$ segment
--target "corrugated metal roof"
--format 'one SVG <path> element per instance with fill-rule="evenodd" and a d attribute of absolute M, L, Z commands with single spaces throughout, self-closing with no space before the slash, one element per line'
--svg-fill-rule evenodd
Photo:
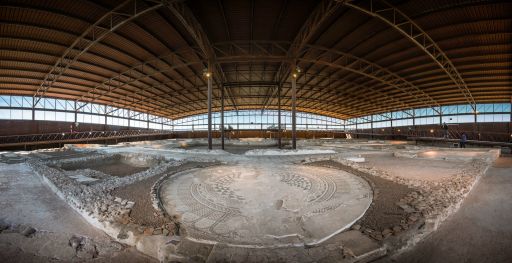
<path fill-rule="evenodd" d="M 313 32 L 304 53 L 299 54 L 298 63 L 305 72 L 298 80 L 298 105 L 301 110 L 339 117 L 351 117 L 410 107 L 422 107 L 427 106 L 421 98 L 429 97 L 438 104 L 464 103 L 464 96 L 443 69 L 419 47 L 383 21 L 348 6 L 338 6 Z M 166 7 L 161 7 L 131 21 L 110 33 L 80 56 L 47 92 L 46 96 L 90 100 L 94 97 L 86 93 L 98 86 L 95 101 L 138 110 L 164 114 L 168 117 L 184 116 L 206 111 L 206 83 L 201 75 L 206 62 L 194 39 L 182 22 Z M 262 107 L 280 77 L 276 73 L 283 64 L 289 63 L 288 51 L 291 43 L 316 8 L 328 0 L 190 0 L 179 2 L 187 7 L 203 29 L 217 56 L 230 88 L 230 93 L 240 109 Z M 451 61 L 465 81 L 476 102 L 509 102 L 512 96 L 512 3 L 508 1 L 395 0 L 390 2 L 426 31 Z M 96 1 L 17 0 L 2 2 L 0 10 L 0 94 L 34 94 L 55 63 L 79 36 L 101 17 L 121 4 L 121 0 Z M 386 69 L 402 81 L 406 81 L 415 87 L 414 96 L 393 86 L 384 78 L 366 75 L 367 68 L 357 68 L 357 62 L 345 63 L 340 52 L 347 53 Z M 110 78 L 121 80 L 110 93 L 99 85 Z M 283 89 L 283 102 L 285 107 L 289 107 L 290 85 L 286 80 Z M 134 7 L 128 5 L 121 7 L 120 12 L 131 12 Z M 274 108 L 277 100 L 271 97 L 269 108 Z M 139 2 L 139 8 L 145 8 L 144 0 L 131 0 Z M 364 6 L 369 0 L 361 0 L 356 2 Z M 214 94 L 219 94 L 219 89 L 215 86 Z M 216 97 L 214 107 L 220 105 Z M 122 79 L 115 78 L 123 72 Z M 178 56 L 169 56 L 178 51 Z"/>

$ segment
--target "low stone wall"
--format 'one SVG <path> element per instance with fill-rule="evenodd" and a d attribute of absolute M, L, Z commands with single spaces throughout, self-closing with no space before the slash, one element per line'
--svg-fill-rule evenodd
<path fill-rule="evenodd" d="M 184 161 L 167 161 L 155 166 L 146 171 L 129 176 L 120 178 L 111 177 L 97 184 L 87 186 L 68 176 L 59 169 L 47 165 L 58 165 L 58 161 L 44 161 L 36 159 L 32 159 L 27 162 L 36 173 L 54 192 L 87 220 L 91 224 L 105 232 L 117 241 L 131 246 L 135 246 L 142 252 L 156 258 L 160 258 L 167 257 L 172 254 L 173 244 L 165 244 L 170 238 L 171 240 L 176 233 L 170 231 L 177 229 L 173 227 L 164 231 L 146 227 L 131 222 L 129 215 L 135 203 L 129 200 L 123 199 L 112 195 L 108 192 L 117 187 L 130 184 L 156 175 L 163 174 L 171 167 L 181 165 Z M 98 156 L 79 158 L 75 160 L 65 160 L 71 162 L 82 162 L 91 158 L 98 158 Z M 144 157 L 142 154 L 136 154 L 138 158 L 153 158 L 149 155 Z M 172 222 L 173 218 L 162 213 L 158 216 L 167 217 Z M 179 239 L 179 236 L 173 239 Z"/>

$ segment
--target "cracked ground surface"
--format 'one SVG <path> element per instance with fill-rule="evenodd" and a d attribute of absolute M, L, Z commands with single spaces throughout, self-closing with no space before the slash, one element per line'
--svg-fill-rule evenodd
<path fill-rule="evenodd" d="M 29 237 L 24 236 L 12 229 L 3 230 L 0 234 L 0 262 L 74 262 L 78 261 L 103 262 L 157 262 L 133 249 L 128 249 L 113 241 L 104 233 L 88 223 L 76 212 L 63 201 L 24 164 L 0 164 L 0 204 L 2 208 L 1 219 L 5 225 L 22 225 L 34 227 L 38 231 Z M 88 241 L 82 244 L 85 249 L 74 249 L 70 244 L 70 240 L 75 236 Z"/>

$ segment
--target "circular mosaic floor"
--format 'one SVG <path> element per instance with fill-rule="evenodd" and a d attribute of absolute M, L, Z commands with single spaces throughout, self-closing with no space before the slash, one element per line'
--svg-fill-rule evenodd
<path fill-rule="evenodd" d="M 165 181 L 161 186 L 160 197 L 165 209 L 171 214 L 180 214 L 189 238 L 205 241 L 223 242 L 236 245 L 283 246 L 306 243 L 311 244 L 318 243 L 347 228 L 363 215 L 372 201 L 372 192 L 368 183 L 359 177 L 339 170 L 298 165 L 232 165 L 227 165 L 182 172 Z"/>

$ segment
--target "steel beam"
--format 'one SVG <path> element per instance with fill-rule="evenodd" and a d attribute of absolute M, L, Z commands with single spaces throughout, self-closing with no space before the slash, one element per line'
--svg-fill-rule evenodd
<path fill-rule="evenodd" d="M 281 118 L 281 92 L 282 86 L 279 84 L 277 88 L 278 92 L 277 94 L 278 100 L 278 146 L 280 150 L 282 147 L 282 137 Z"/>
<path fill-rule="evenodd" d="M 308 50 L 308 57 L 302 57 L 299 60 L 328 66 L 345 70 L 377 80 L 383 83 L 415 98 L 423 104 L 432 108 L 436 111 L 435 107 L 439 107 L 439 103 L 432 98 L 422 90 L 405 79 L 383 67 L 371 62 L 340 51 L 309 45 L 308 48 L 311 48 L 315 50 Z"/>
<path fill-rule="evenodd" d="M 197 44 L 201 50 L 205 57 L 209 62 L 213 63 L 212 67 L 212 71 L 217 87 L 219 87 L 225 82 L 227 82 L 226 78 L 222 70 L 222 67 L 217 62 L 216 55 L 212 45 L 202 27 L 186 4 L 182 2 L 176 2 L 167 6 L 170 10 L 182 24 Z M 234 100 L 231 95 L 228 89 L 228 93 L 234 108 L 238 108 Z"/>
<path fill-rule="evenodd" d="M 192 49 L 181 52 L 175 52 L 147 60 L 113 76 L 96 85 L 76 100 L 81 101 L 88 99 L 85 105 L 91 103 L 119 89 L 132 84 L 141 80 L 147 78 L 169 71 L 174 71 L 179 68 L 186 67 L 200 63 L 200 61 L 189 61 L 183 56 L 194 51 Z M 142 93 L 152 88 L 161 87 L 169 88 L 168 83 L 161 83 L 157 85 L 147 85 L 140 89 L 132 95 Z M 164 59 L 170 60 L 170 66 L 155 69 L 152 65 L 162 63 Z M 137 77 L 132 77 L 135 75 L 140 75 Z"/>
<path fill-rule="evenodd" d="M 222 86 L 221 89 L 221 112 L 220 116 L 221 120 L 220 119 L 221 142 L 221 149 L 224 150 L 225 148 L 225 137 L 224 118 L 224 86 Z"/>
<path fill-rule="evenodd" d="M 164 6 L 164 1 L 127 0 L 126 0 L 112 10 L 105 14 L 93 24 L 86 29 L 67 49 L 45 76 L 40 86 L 34 95 L 36 99 L 34 107 L 38 104 L 40 100 L 45 94 L 70 66 L 76 62 L 81 55 L 87 52 L 90 48 L 110 34 L 125 24 L 142 15 Z"/>
<path fill-rule="evenodd" d="M 296 150 L 296 81 L 298 77 L 298 75 L 294 75 L 296 76 L 292 76 L 291 80 L 292 88 L 292 100 L 291 104 L 292 112 L 291 111 L 292 117 L 291 115 L 292 121 L 292 149 Z M 293 63 L 291 66 L 292 70 L 295 70 L 296 65 Z"/>
<path fill-rule="evenodd" d="M 211 64 L 208 64 L 208 74 L 210 74 L 211 75 L 207 76 L 208 84 L 208 98 L 207 102 L 208 112 L 208 149 L 212 151 L 212 83 L 211 68 Z"/>
<path fill-rule="evenodd" d="M 336 2 L 331 0 L 321 0 L 305 22 L 297 34 L 292 43 L 290 47 L 287 51 L 287 57 L 291 59 L 297 58 L 301 49 L 305 46 L 318 30 L 322 23 L 332 15 L 337 9 L 340 5 Z M 275 75 L 274 79 L 281 84 L 286 80 L 288 76 L 290 71 L 288 62 L 282 61 Z M 264 105 L 263 110 L 267 108 L 273 93 L 269 93 L 269 99 L 266 100 Z"/>
<path fill-rule="evenodd" d="M 362 1 L 355 3 L 353 1 L 341 0 L 335 0 L 336 2 L 340 2 L 345 5 L 377 18 L 384 22 L 400 33 L 415 44 L 431 58 L 442 69 L 455 84 L 461 92 L 474 111 L 476 111 L 476 103 L 471 93 L 464 80 L 454 65 L 448 57 L 431 37 L 408 16 L 385 0 L 376 0 Z M 361 3 L 365 3 L 367 5 L 361 5 Z"/>
<path fill-rule="evenodd" d="M 396 74 L 376 64 L 347 53 L 332 49 L 311 45 L 305 44 L 300 54 L 307 54 L 307 57 L 299 56 L 296 61 L 329 66 L 329 67 L 349 71 L 379 81 L 385 85 L 393 88 L 415 99 L 423 105 L 428 106 L 437 111 L 439 103 L 432 98 L 422 90 L 408 81 Z M 244 42 L 238 41 L 236 42 L 225 42 L 216 44 L 215 48 L 220 56 L 216 58 L 223 63 L 227 63 L 258 60 L 266 61 L 270 60 L 279 61 L 290 61 L 287 53 L 291 44 L 283 41 L 248 41 Z M 268 107 L 268 104 L 263 107 Z"/>

